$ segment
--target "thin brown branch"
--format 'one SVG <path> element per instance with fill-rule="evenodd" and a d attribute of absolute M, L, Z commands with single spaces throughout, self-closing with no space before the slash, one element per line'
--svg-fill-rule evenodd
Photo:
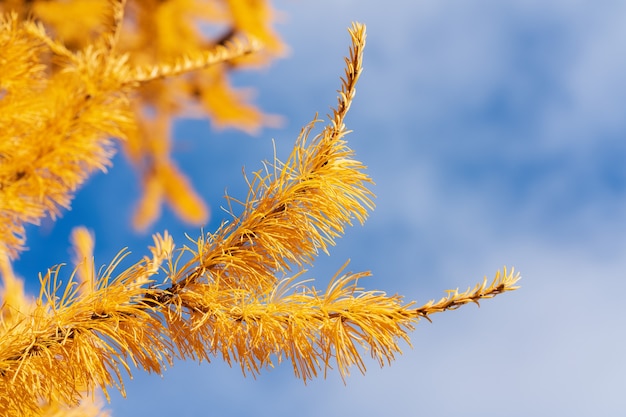
<path fill-rule="evenodd" d="M 468 303 L 474 303 L 478 305 L 480 300 L 491 298 L 508 291 L 512 291 L 520 288 L 515 285 L 520 278 L 520 274 L 514 272 L 513 268 L 508 273 L 505 267 L 502 272 L 498 271 L 494 279 L 488 286 L 486 277 L 482 283 L 461 293 L 458 290 L 448 291 L 449 295 L 436 302 L 432 300 L 419 308 L 412 310 L 417 317 L 421 317 L 431 321 L 429 316 L 432 314 L 456 309 Z"/>

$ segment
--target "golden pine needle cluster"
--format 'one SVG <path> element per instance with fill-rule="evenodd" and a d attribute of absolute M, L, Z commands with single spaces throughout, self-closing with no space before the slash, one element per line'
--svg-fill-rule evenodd
<path fill-rule="evenodd" d="M 518 275 L 504 269 L 494 278 L 464 292 L 452 291 L 444 298 L 419 306 L 379 291 L 364 290 L 358 280 L 369 273 L 339 272 L 322 291 L 300 278 L 306 266 L 312 264 L 319 251 L 326 251 L 353 221 L 364 222 L 373 205 L 364 168 L 347 145 L 345 121 L 361 71 L 366 27 L 356 23 L 349 29 L 351 44 L 337 104 L 327 125 L 314 135 L 317 118 L 302 130 L 287 161 L 266 163 L 265 168 L 247 177 L 249 193 L 243 202 L 229 196 L 232 218 L 213 233 L 204 234 L 178 250 L 169 233 L 156 234 L 149 255 L 122 272 L 118 266 L 127 253 L 121 253 L 107 268 L 96 270 L 93 259 L 93 236 L 80 227 L 72 235 L 76 268 L 66 279 L 58 266 L 41 276 L 41 292 L 36 299 L 28 298 L 10 263 L 25 246 L 25 225 L 59 213 L 59 207 L 69 207 L 73 193 L 93 171 L 106 168 L 116 147 L 112 137 L 124 141 L 129 156 L 150 165 L 142 209 L 144 220 L 153 218 L 164 193 L 177 204 L 197 207 L 182 174 L 168 184 L 162 179 L 178 172 L 169 159 L 169 137 L 148 135 L 167 127 L 179 109 L 171 108 L 177 89 L 198 88 L 196 98 L 225 84 L 203 84 L 209 70 L 225 75 L 225 64 L 253 55 L 260 48 L 280 49 L 280 43 L 266 31 L 268 7 L 262 2 L 228 1 L 235 28 L 256 37 L 257 41 L 235 41 L 232 34 L 206 49 L 192 42 L 186 50 L 175 49 L 190 36 L 189 27 L 171 19 L 189 8 L 200 8 L 199 2 L 169 0 L 167 10 L 145 7 L 143 2 L 93 1 L 62 4 L 99 4 L 110 21 L 88 45 L 74 35 L 77 29 L 55 21 L 54 2 L 36 2 L 32 12 L 54 28 L 55 38 L 39 23 L 15 13 L 5 14 L 0 25 L 0 272 L 2 279 L 0 317 L 0 415 L 98 415 L 100 409 L 85 399 L 114 387 L 124 392 L 122 377 L 136 368 L 159 374 L 177 358 L 207 360 L 217 357 L 240 366 L 244 374 L 253 374 L 283 361 L 291 362 L 296 376 L 306 381 L 335 367 L 344 378 L 353 366 L 365 372 L 364 351 L 382 365 L 392 361 L 415 324 L 422 318 L 515 289 Z M 161 61 L 154 63 L 137 52 L 152 34 L 149 29 L 167 27 L 181 38 L 163 36 L 157 43 Z M 128 13 L 148 30 L 126 38 L 121 27 Z M 206 16 L 221 16 L 217 3 L 202 2 Z M 155 117 L 147 122 L 142 113 L 148 105 L 156 107 Z M 93 31 L 98 22 L 71 22 L 69 26 L 88 24 Z M 223 106 L 236 113 L 240 110 L 226 99 Z M 256 12 L 242 8 L 257 4 Z"/>
<path fill-rule="evenodd" d="M 106 109 L 115 117 L 106 127 L 114 137 L 120 139 L 126 155 L 141 177 L 143 192 L 135 211 L 134 226 L 145 230 L 159 217 L 162 204 L 166 201 L 182 220 L 198 225 L 206 223 L 210 211 L 171 157 L 171 122 L 178 115 L 209 115 L 213 124 L 219 127 L 234 127 L 253 133 L 265 125 L 277 124 L 277 117 L 264 114 L 248 102 L 250 98 L 246 91 L 232 88 L 228 75 L 236 69 L 257 67 L 284 53 L 285 47 L 271 28 L 276 15 L 267 0 L 215 0 L 207 1 L 185 0 L 75 0 L 53 1 L 0 0 L 0 13 L 14 13 L 16 22 L 35 18 L 39 25 L 28 24 L 12 35 L 4 33 L 3 49 L 6 42 L 13 44 L 3 52 L 7 83 L 14 71 L 28 70 L 21 79 L 33 93 L 62 94 L 60 98 L 40 97 L 39 101 L 50 106 L 51 100 L 65 100 L 66 115 L 37 113 L 38 119 L 23 122 L 59 125 L 63 116 L 72 117 L 84 107 L 98 114 Z M 92 141 L 94 157 L 88 169 L 103 169 L 110 157 L 102 151 L 110 151 L 109 142 Z M 31 207 L 28 222 L 36 222 L 44 216 L 58 214 L 53 207 Z M 65 190 L 57 190 L 47 205 L 68 206 Z M 209 37 L 202 28 L 210 25 L 221 28 L 219 33 Z M 64 77 L 42 78 L 41 71 L 63 73 Z M 97 135 L 99 126 L 92 126 L 94 131 L 79 132 L 72 136 Z M 127 103 L 111 103 L 110 94 Z M 75 89 L 62 83 L 72 78 Z M 16 84 L 22 100 L 27 97 Z M 255 41 L 242 43 L 242 36 Z M 142 84 L 129 87 L 125 82 Z M 44 25 L 54 41 L 42 29 Z M 44 62 L 52 54 L 53 62 Z M 35 103 L 21 103 L 31 108 Z M 11 107 L 18 113 L 19 109 L 12 103 Z M 118 70 L 131 71 L 123 75 Z"/>

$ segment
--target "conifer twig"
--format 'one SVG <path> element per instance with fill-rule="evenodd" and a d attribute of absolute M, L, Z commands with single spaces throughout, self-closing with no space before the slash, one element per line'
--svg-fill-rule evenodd
<path fill-rule="evenodd" d="M 24 224 L 36 224 L 45 216 L 57 217 L 63 208 L 69 208 L 73 194 L 95 170 L 106 170 L 115 151 L 112 137 L 122 140 L 136 136 L 138 128 L 130 104 L 130 95 L 139 84 L 200 69 L 251 53 L 259 48 L 258 42 L 233 42 L 199 54 L 180 58 L 173 63 L 133 68 L 129 63 L 127 54 L 117 55 L 113 47 L 119 29 L 115 26 L 113 35 L 104 35 L 105 42 L 97 43 L 75 53 L 47 35 L 42 25 L 29 21 L 19 23 L 14 13 L 0 20 L 0 48 L 4 56 L 0 63 L 2 100 L 0 100 L 0 130 L 5 138 L 0 144 L 0 232 L 0 251 L 6 251 L 12 259 L 22 250 L 25 241 Z M 42 56 L 50 52 L 59 57 L 64 70 L 52 75 L 48 74 Z M 119 6 L 116 10 L 116 24 L 120 24 L 123 2 L 114 1 Z"/>
<path fill-rule="evenodd" d="M 119 42 L 120 34 L 122 28 L 122 24 L 124 17 L 124 12 L 126 4 L 126 0 L 112 0 L 110 1 L 112 8 L 112 30 L 109 35 L 104 37 L 105 44 L 105 48 L 106 48 L 112 51 L 116 48 Z"/>
<path fill-rule="evenodd" d="M 261 44 L 257 40 L 251 39 L 246 42 L 236 39 L 215 46 L 210 50 L 195 55 L 180 57 L 170 64 L 151 65 L 146 67 L 135 67 L 129 76 L 127 82 L 138 83 L 144 83 L 156 80 L 175 76 L 210 67 L 220 63 L 224 63 L 237 58 L 256 52 L 261 48 Z"/>
<path fill-rule="evenodd" d="M 24 224 L 29 223 L 37 224 L 45 215 L 58 216 L 61 207 L 68 208 L 73 193 L 93 171 L 106 169 L 114 152 L 110 136 L 124 137 L 132 127 L 127 95 L 129 91 L 118 83 L 118 77 L 124 70 L 124 57 L 108 57 L 91 48 L 76 54 L 71 53 L 46 36 L 40 27 L 31 22 L 18 22 L 14 14 L 0 22 L 0 48 L 4 56 L 0 63 L 4 95 L 0 101 L 0 130 L 3 136 L 0 147 L 0 249 L 14 258 L 24 245 Z M 50 76 L 41 57 L 50 49 L 64 58 L 65 71 Z M 4 71 L 4 66 L 21 69 Z"/>
<path fill-rule="evenodd" d="M 356 23 L 349 30 L 352 42 L 338 99 L 327 126 L 317 136 L 310 137 L 318 118 L 303 128 L 286 163 L 275 160 L 246 180 L 250 189 L 244 202 L 227 197 L 232 220 L 223 223 L 215 233 L 201 236 L 175 253 L 173 239 L 167 234 L 155 236 L 150 256 L 117 273 L 124 251 L 108 267 L 97 272 L 91 265 L 81 269 L 80 260 L 90 261 L 94 239 L 84 230 L 77 230 L 74 241 L 78 266 L 65 284 L 61 282 L 59 266 L 41 277 L 41 292 L 36 303 L 29 305 L 22 297 L 9 266 L 7 252 L 0 251 L 0 270 L 6 277 L 3 300 L 17 305 L 0 304 L 0 415 L 38 415 L 44 404 L 74 405 L 83 396 L 82 391 L 117 387 L 123 394 L 122 372 L 131 373 L 132 366 L 158 374 L 176 358 L 210 359 L 220 355 L 228 364 L 239 363 L 243 372 L 253 374 L 284 359 L 291 362 L 296 376 L 305 381 L 335 366 L 343 379 L 353 365 L 363 372 L 367 369 L 361 353 L 366 350 L 381 366 L 390 363 L 401 350 L 400 341 L 410 345 L 408 334 L 421 319 L 515 289 L 519 275 L 505 269 L 488 285 L 486 280 L 466 292 L 450 291 L 446 297 L 416 308 L 414 302 L 404 303 L 401 296 L 365 290 L 357 284 L 367 273 L 338 272 L 323 292 L 298 278 L 321 250 L 325 252 L 354 220 L 363 223 L 373 205 L 373 193 L 366 187 L 371 181 L 347 144 L 344 120 L 354 96 L 362 65 L 366 26 Z M 73 54 L 70 67 L 63 75 L 74 93 L 62 125 L 58 146 L 64 171 L 55 173 L 53 180 L 70 177 L 72 186 L 62 190 L 65 199 L 82 179 L 85 171 L 107 161 L 108 154 L 87 162 L 84 155 L 72 156 L 85 145 L 82 141 L 113 131 L 123 134 L 127 95 L 135 84 L 187 71 L 245 53 L 246 48 L 220 47 L 199 60 L 185 59 L 172 65 L 143 70 L 130 68 L 125 57 L 95 47 Z M 55 169 L 44 152 L 23 175 L 15 175 L 16 166 L 0 174 L 0 192 L 19 201 L 15 183 L 36 178 L 38 168 Z M 5 221 L 12 212 L 0 203 L 0 220 Z M 0 157 L 13 151 L 9 143 L 0 144 Z M 94 124 L 84 132 L 77 121 L 69 115 Z M 113 128 L 101 117 L 115 115 Z M 99 112 L 75 104 L 87 102 Z M 233 204 L 242 205 L 238 216 Z M 166 276 L 159 282 L 155 276 L 162 273 Z M 53 90 L 55 98 L 65 90 Z"/>
<path fill-rule="evenodd" d="M 454 310 L 465 304 L 472 303 L 479 305 L 479 300 L 491 298 L 508 291 L 512 291 L 520 288 L 515 285 L 520 278 L 519 273 L 515 274 L 513 269 L 508 273 L 506 266 L 502 272 L 498 271 L 495 277 L 491 283 L 487 286 L 487 278 L 485 277 L 482 283 L 477 284 L 474 288 L 469 288 L 465 292 L 459 293 L 458 289 L 447 291 L 448 295 L 437 301 L 432 300 L 420 307 L 414 310 L 417 316 L 431 321 L 429 316 L 433 314 L 450 310 Z"/>

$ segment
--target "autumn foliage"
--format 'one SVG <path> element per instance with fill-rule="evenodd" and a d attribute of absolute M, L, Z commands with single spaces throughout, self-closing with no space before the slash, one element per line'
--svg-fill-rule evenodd
<path fill-rule="evenodd" d="M 10 265 L 25 248 L 25 226 L 58 216 L 61 208 L 69 209 L 75 192 L 93 172 L 109 168 L 115 150 L 122 149 L 136 167 L 144 189 L 135 216 L 135 227 L 146 228 L 158 217 L 163 202 L 169 203 L 183 220 L 201 225 L 208 217 L 208 208 L 170 156 L 172 121 L 181 114 L 207 114 L 214 124 L 254 131 L 275 119 L 260 112 L 228 84 L 228 76 L 237 68 L 260 65 L 285 51 L 281 41 L 271 30 L 274 12 L 265 0 L 74 1 L 0 1 L 3 16 L 0 25 L 0 270 L 2 277 L 0 317 L 0 415 L 97 415 L 101 409 L 88 399 L 113 387 L 123 391 L 123 374 L 138 369 L 160 373 L 178 357 L 208 360 L 214 356 L 241 367 L 244 374 L 256 374 L 272 364 L 289 361 L 297 377 L 305 381 L 334 367 L 344 378 L 353 366 L 364 372 L 363 352 L 368 352 L 381 366 L 393 360 L 416 323 L 434 313 L 449 310 L 514 289 L 519 275 L 505 269 L 465 292 L 454 291 L 423 306 L 361 287 L 358 279 L 369 274 L 340 271 L 322 291 L 300 277 L 321 250 L 326 253 L 350 223 L 364 222 L 373 205 L 370 179 L 346 142 L 346 118 L 362 68 L 365 26 L 356 22 L 349 30 L 351 44 L 336 104 L 326 123 L 316 119 L 303 128 L 288 159 L 267 164 L 264 169 L 248 175 L 249 194 L 243 199 L 227 198 L 232 217 L 217 230 L 179 246 L 167 232 L 156 234 L 148 255 L 125 270 L 118 267 L 125 251 L 99 271 L 93 258 L 93 236 L 78 226 L 72 236 L 76 267 L 72 274 L 54 266 L 41 276 L 41 292 L 35 300 L 24 294 L 22 282 Z M 206 25 L 220 29 L 212 38 Z"/>

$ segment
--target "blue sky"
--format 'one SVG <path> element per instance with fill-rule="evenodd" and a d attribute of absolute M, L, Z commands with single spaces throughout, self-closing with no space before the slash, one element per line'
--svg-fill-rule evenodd
<path fill-rule="evenodd" d="M 137 371 L 127 386 L 128 400 L 115 395 L 110 408 L 116 417 L 141 415 L 290 416 L 388 415 L 491 416 L 613 415 L 626 406 L 625 315 L 621 305 L 626 262 L 626 3 L 617 1 L 427 0 L 387 2 L 322 0 L 315 2 L 276 1 L 285 18 L 277 28 L 291 48 L 291 55 L 260 72 L 238 75 L 236 84 L 258 87 L 257 101 L 266 111 L 283 115 L 287 123 L 280 129 L 267 129 L 254 138 L 233 131 L 215 132 L 206 121 L 183 121 L 176 126 L 175 157 L 210 204 L 215 214 L 207 229 L 217 227 L 225 187 L 233 195 L 244 195 L 241 166 L 252 172 L 272 156 L 274 138 L 280 155 L 287 154 L 300 128 L 318 112 L 323 116 L 334 104 L 348 42 L 347 28 L 354 19 L 368 24 L 365 68 L 347 124 L 354 131 L 348 139 L 376 182 L 377 206 L 365 226 L 352 227 L 329 256 L 322 256 L 310 275 L 324 282 L 349 258 L 352 270 L 371 270 L 374 276 L 363 283 L 367 288 L 402 294 L 421 303 L 442 296 L 445 289 L 471 286 L 507 264 L 522 272 L 521 290 L 435 317 L 433 325 L 423 321 L 411 335 L 413 346 L 382 371 L 372 360 L 364 377 L 355 370 L 344 386 L 337 372 L 303 386 L 286 363 L 252 380 L 216 359 L 210 364 L 178 363 L 161 378 Z M 132 172 L 121 155 L 108 175 L 96 175 L 78 195 L 71 211 L 56 223 L 29 229 L 29 251 L 15 267 L 36 291 L 36 272 L 69 259 L 67 242 L 70 228 L 81 223 L 96 231 L 98 264 L 106 263 L 125 245 L 140 259 L 151 237 L 130 231 L 130 214 L 138 189 Z M 183 227 L 167 210 L 153 231 L 169 230 L 180 243 L 184 233 L 198 235 L 196 228 Z"/>

